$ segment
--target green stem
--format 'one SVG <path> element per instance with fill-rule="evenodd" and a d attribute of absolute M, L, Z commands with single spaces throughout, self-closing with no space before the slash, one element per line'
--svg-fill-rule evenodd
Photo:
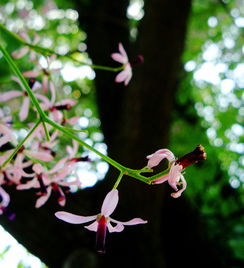
<path fill-rule="evenodd" d="M 122 171 L 124 171 L 126 168 L 114 160 L 98 151 L 94 148 L 86 143 L 78 137 L 72 133 L 64 127 L 55 122 L 49 118 L 50 117 L 45 116 L 44 120 L 50 125 L 57 129 L 70 138 L 75 140 L 81 145 L 100 156 L 100 157 L 113 166 Z"/>
<path fill-rule="evenodd" d="M 67 58 L 81 65 L 85 65 L 90 67 L 93 69 L 104 70 L 106 71 L 117 72 L 124 69 L 124 66 L 116 67 L 103 66 L 99 65 L 91 64 L 84 62 L 78 60 L 74 58 L 69 54 L 62 54 L 58 53 L 51 49 L 42 47 L 40 46 L 31 44 L 27 42 L 19 36 L 16 34 L 10 31 L 2 24 L 0 24 L 0 30 L 2 30 L 4 31 L 13 38 L 25 46 L 27 46 L 31 49 L 41 54 L 45 54 L 47 56 L 53 55 L 54 54 L 58 56 L 59 57 Z"/>
<path fill-rule="evenodd" d="M 45 116 L 44 120 L 50 125 L 57 129 L 70 138 L 75 140 L 81 145 L 98 155 L 105 161 L 113 166 L 124 174 L 137 179 L 148 184 L 151 184 L 150 179 L 149 177 L 146 177 L 139 174 L 138 171 L 136 171 L 132 169 L 127 168 L 117 162 L 111 158 L 105 155 L 98 151 L 94 148 L 86 143 L 78 137 L 72 133 L 66 128 L 58 124 L 50 119 L 49 117 Z"/>
<path fill-rule="evenodd" d="M 38 113 L 39 113 L 41 119 L 42 118 L 46 115 L 45 114 L 41 108 L 39 104 L 27 82 L 18 68 L 12 59 L 9 54 L 1 44 L 0 45 L 0 50 L 3 54 L 5 59 L 8 63 L 15 74 L 18 77 L 22 84 L 25 88 L 33 104 L 36 108 Z"/>
<path fill-rule="evenodd" d="M 125 173 L 121 172 L 115 183 L 113 187 L 113 189 L 117 189 L 118 186 L 121 181 L 122 178 L 124 174 Z"/>
<path fill-rule="evenodd" d="M 43 124 L 46 135 L 49 136 L 48 132 L 45 126 L 45 122 L 57 129 L 70 138 L 75 140 L 81 145 L 85 147 L 99 156 L 108 163 L 110 164 L 120 171 L 122 175 L 127 175 L 148 184 L 151 184 L 151 181 L 160 176 L 161 174 L 150 177 L 146 177 L 140 174 L 143 170 L 135 170 L 127 168 L 120 164 L 114 160 L 98 151 L 94 148 L 89 145 L 79 138 L 66 128 L 58 124 L 49 118 L 43 111 L 40 106 L 38 101 L 32 92 L 28 84 L 18 68 L 6 50 L 0 45 L 0 50 L 3 53 L 4 57 L 10 66 L 13 71 L 20 80 L 22 84 L 26 90 L 32 102 L 40 116 L 40 118 L 34 127 L 23 141 L 17 147 L 8 159 L 4 162 L 2 166 L 5 166 L 13 157 L 18 151 L 22 145 L 28 138 L 33 132 L 38 125 L 42 122 Z"/>
<path fill-rule="evenodd" d="M 47 140 L 48 141 L 50 141 L 50 137 L 49 132 L 46 126 L 45 121 L 42 121 L 42 123 L 45 133 Z"/>
<path fill-rule="evenodd" d="M 154 176 L 149 177 L 148 180 L 151 182 L 154 180 L 158 179 L 163 176 L 169 173 L 170 168 L 167 168 L 167 169 L 154 175 Z"/>
<path fill-rule="evenodd" d="M 10 156 L 4 161 L 1 167 L 2 168 L 4 168 L 13 158 L 27 140 L 33 133 L 37 127 L 38 127 L 41 122 L 41 120 L 39 119 L 34 126 L 26 136 L 17 146 Z"/>

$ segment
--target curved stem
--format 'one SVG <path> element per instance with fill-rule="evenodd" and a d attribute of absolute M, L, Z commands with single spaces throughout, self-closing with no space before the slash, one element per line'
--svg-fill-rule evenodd
<path fill-rule="evenodd" d="M 121 181 L 122 178 L 124 174 L 125 173 L 121 172 L 115 183 L 113 187 L 113 189 L 117 189 L 118 186 Z"/>
<path fill-rule="evenodd" d="M 103 154 L 91 146 L 86 143 L 78 137 L 72 133 L 66 128 L 60 125 L 49 118 L 50 117 L 45 116 L 44 118 L 45 122 L 52 126 L 56 129 L 60 131 L 64 134 L 72 139 L 76 140 L 78 143 L 91 151 L 98 155 L 104 160 L 116 168 L 122 171 L 124 171 L 126 168 L 114 160 L 107 156 Z"/>
<path fill-rule="evenodd" d="M 34 126 L 26 136 L 17 146 L 10 156 L 5 160 L 1 166 L 1 168 L 4 168 L 13 158 L 18 152 L 27 140 L 33 133 L 37 127 L 38 127 L 41 122 L 41 119 L 39 119 Z"/>
<path fill-rule="evenodd" d="M 42 120 L 42 123 L 44 130 L 47 140 L 48 141 L 50 141 L 50 137 L 49 132 L 46 126 L 45 121 Z"/>
<path fill-rule="evenodd" d="M 150 185 L 153 179 L 163 175 L 160 173 L 155 175 L 151 177 L 146 177 L 140 174 L 140 173 L 149 171 L 147 169 L 137 170 L 130 169 L 125 167 L 108 156 L 103 154 L 85 142 L 75 135 L 71 131 L 55 122 L 48 117 L 43 111 L 40 106 L 38 101 L 29 86 L 27 82 L 14 62 L 4 47 L 0 43 L 0 51 L 2 51 L 4 57 L 10 66 L 13 71 L 20 80 L 22 84 L 26 90 L 28 94 L 40 117 L 40 118 L 34 127 L 26 137 L 16 148 L 9 158 L 4 162 L 2 166 L 5 166 L 13 157 L 17 153 L 19 149 L 28 138 L 42 121 L 47 138 L 49 139 L 49 134 L 47 129 L 44 123 L 47 123 L 64 134 L 70 138 L 75 140 L 81 145 L 85 147 L 99 156 L 108 163 L 110 164 L 120 171 L 122 175 L 121 176 L 115 185 L 116 188 L 119 183 L 123 175 L 127 175 Z"/>
<path fill-rule="evenodd" d="M 41 119 L 46 116 L 39 104 L 33 93 L 26 80 L 15 63 L 12 59 L 9 54 L 1 44 L 0 45 L 0 51 L 2 52 L 5 59 L 8 63 L 10 66 L 12 70 L 19 79 L 26 90 L 32 102 L 40 116 Z"/>
<path fill-rule="evenodd" d="M 124 67 L 123 65 L 119 67 L 112 67 L 99 65 L 86 63 L 87 62 L 83 62 L 76 59 L 69 54 L 64 54 L 64 55 L 54 51 L 54 50 L 36 45 L 31 44 L 26 41 L 16 34 L 10 31 L 2 24 L 0 24 L 0 30 L 2 30 L 4 31 L 19 42 L 25 46 L 27 46 L 31 49 L 34 50 L 39 53 L 49 56 L 54 54 L 59 57 L 67 58 L 81 65 L 85 65 L 90 67 L 93 69 L 104 70 L 106 71 L 117 72 L 124 69 Z"/>

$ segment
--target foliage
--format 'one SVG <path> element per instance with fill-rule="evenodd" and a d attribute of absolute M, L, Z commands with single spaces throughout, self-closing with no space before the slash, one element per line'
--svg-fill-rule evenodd
<path fill-rule="evenodd" d="M 177 109 L 174 114 L 171 143 L 173 150 L 181 152 L 181 144 L 192 146 L 197 143 L 204 144 L 208 155 L 208 160 L 203 166 L 199 164 L 200 172 L 197 166 L 190 169 L 187 173 L 191 187 L 187 193 L 193 205 L 200 213 L 201 220 L 207 223 L 209 235 L 219 248 L 232 248 L 232 257 L 223 255 L 223 259 L 231 265 L 235 258 L 239 260 L 244 260 L 243 248 L 242 246 L 244 238 L 243 203 L 244 186 L 243 171 L 243 110 L 242 106 L 244 85 L 243 80 L 244 69 L 243 60 L 243 43 L 244 39 L 243 30 L 244 25 L 239 23 L 244 14 L 240 1 L 210 1 L 206 2 L 194 1 L 192 15 L 190 20 L 186 48 L 183 59 L 185 70 L 184 76 L 177 97 Z"/>

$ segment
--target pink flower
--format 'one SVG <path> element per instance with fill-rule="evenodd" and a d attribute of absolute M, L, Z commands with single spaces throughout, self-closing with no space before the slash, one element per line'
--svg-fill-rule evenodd
<path fill-rule="evenodd" d="M 37 209 L 46 203 L 50 196 L 52 191 L 54 191 L 58 197 L 58 201 L 59 205 L 64 206 L 66 201 L 65 193 L 63 192 L 62 187 L 69 189 L 69 186 L 74 185 L 79 187 L 82 185 L 78 179 L 68 182 L 64 180 L 67 175 L 65 167 L 67 158 L 62 158 L 53 168 L 49 170 L 45 170 L 43 166 L 39 164 L 34 164 L 33 169 L 35 172 L 35 176 L 32 180 L 25 184 L 18 185 L 16 190 L 23 190 L 32 188 L 36 188 L 40 189 L 39 195 L 42 195 L 37 200 L 35 206 Z"/>
<path fill-rule="evenodd" d="M 50 112 L 49 115 L 51 119 L 57 122 L 62 123 L 64 119 L 64 117 L 62 111 L 67 111 L 71 109 L 74 105 L 78 102 L 72 99 L 64 99 L 60 101 L 54 104 L 54 102 L 50 101 L 49 101 L 45 103 L 41 104 L 41 108 L 45 111 L 47 110 Z"/>
<path fill-rule="evenodd" d="M 171 194 L 172 197 L 176 198 L 180 197 L 182 193 L 186 188 L 187 184 L 182 173 L 183 168 L 181 165 L 173 163 L 170 169 L 169 173 L 153 181 L 153 184 L 158 184 L 168 181 L 169 185 L 177 192 Z M 177 186 L 180 186 L 178 185 L 182 185 L 182 187 L 179 191 Z"/>
<path fill-rule="evenodd" d="M 12 183 L 19 184 L 22 177 L 27 177 L 29 178 L 34 176 L 34 173 L 30 174 L 25 172 L 24 169 L 25 168 L 29 167 L 33 164 L 32 161 L 24 161 L 25 157 L 22 153 L 18 154 L 17 153 L 13 166 L 12 164 L 8 164 L 6 169 L 5 172 L 6 177 L 10 180 L 9 183 L 11 182 Z"/>
<path fill-rule="evenodd" d="M 9 116 L 5 115 L 4 111 L 0 108 L 0 124 L 3 124 L 7 126 L 10 126 L 12 122 L 12 117 L 10 114 Z"/>
<path fill-rule="evenodd" d="M 15 145 L 17 145 L 17 142 L 13 134 L 12 135 L 12 130 L 10 129 L 6 126 L 0 123 L 0 135 L 1 133 L 0 142 L 0 147 L 5 144 L 9 142 L 11 142 Z"/>
<path fill-rule="evenodd" d="M 38 68 L 40 70 L 33 70 L 27 71 L 23 73 L 24 76 L 29 78 L 34 77 L 42 76 L 42 89 L 44 93 L 48 93 L 48 89 L 50 89 L 52 97 L 50 98 L 54 99 L 56 95 L 55 90 L 54 84 L 50 78 L 51 78 L 51 74 L 55 73 L 60 71 L 60 68 L 56 69 L 52 68 L 49 67 L 56 58 L 56 55 L 54 54 L 47 58 L 47 68 L 43 68 L 39 62 L 37 62 Z"/>
<path fill-rule="evenodd" d="M 1 187 L 0 188 L 0 195 L 1 199 L 0 206 L 0 215 L 4 213 L 6 208 L 7 208 L 10 201 L 10 198 L 8 193 Z"/>
<path fill-rule="evenodd" d="M 10 197 L 8 193 L 1 187 L 0 188 L 0 200 L 1 198 L 0 205 L 0 215 L 5 214 L 9 220 L 13 220 L 15 217 L 15 213 L 13 213 L 8 210 L 8 206 L 10 201 Z"/>
<path fill-rule="evenodd" d="M 25 46 L 20 49 L 16 51 L 13 52 L 12 55 L 15 58 L 21 58 L 27 54 L 29 51 L 30 53 L 30 55 L 29 60 L 33 62 L 35 59 L 36 61 L 36 52 L 32 50 L 27 46 Z M 30 44 L 35 45 L 40 41 L 40 37 L 36 34 L 35 34 L 33 42 L 32 42 L 27 34 L 23 32 L 20 35 L 24 40 Z"/>
<path fill-rule="evenodd" d="M 125 85 L 129 85 L 128 84 L 132 77 L 132 68 L 130 62 L 129 62 L 127 54 L 122 44 L 123 43 L 119 43 L 119 53 L 112 53 L 111 55 L 112 59 L 118 62 L 123 64 L 124 68 L 116 77 L 115 80 L 116 83 L 124 82 Z"/>
<path fill-rule="evenodd" d="M 176 160 L 174 154 L 170 150 L 166 149 L 161 149 L 152 154 L 146 157 L 149 159 L 147 166 L 151 168 L 158 165 L 162 160 L 166 158 L 169 162 L 169 173 L 158 178 L 152 181 L 153 184 L 159 184 L 168 181 L 169 185 L 177 192 L 171 194 L 172 197 L 177 198 L 181 196 L 182 192 L 186 189 L 187 185 L 186 181 L 182 173 L 184 169 L 190 165 L 206 159 L 206 153 L 204 147 L 199 144 L 193 151 Z M 178 186 L 182 186 L 179 191 Z"/>
<path fill-rule="evenodd" d="M 106 196 L 103 202 L 101 210 L 99 214 L 91 216 L 81 216 L 70 213 L 63 211 L 56 212 L 55 215 L 58 218 L 66 222 L 74 224 L 80 224 L 89 222 L 94 220 L 94 222 L 87 226 L 85 226 L 88 230 L 97 232 L 96 237 L 96 243 L 97 251 L 101 253 L 105 253 L 105 247 L 106 229 L 108 228 L 109 232 L 119 232 L 123 231 L 125 225 L 131 225 L 144 224 L 148 222 L 139 218 L 135 218 L 129 221 L 123 222 L 112 219 L 110 216 L 114 211 L 118 203 L 119 198 L 118 194 L 118 190 L 112 189 Z M 111 225 L 111 221 L 117 225 L 113 226 Z"/>
<path fill-rule="evenodd" d="M 187 185 L 183 175 L 182 174 L 183 166 L 179 165 L 180 164 L 175 164 L 175 157 L 173 153 L 170 150 L 166 149 L 160 149 L 154 153 L 148 156 L 147 155 L 148 162 L 147 167 L 151 168 L 158 165 L 162 160 L 166 158 L 169 162 L 170 169 L 168 174 L 162 176 L 152 181 L 153 184 L 159 184 L 168 181 L 169 185 L 177 192 L 171 194 L 172 197 L 176 198 L 180 197 L 182 192 L 185 190 Z M 181 185 L 182 183 L 182 187 L 179 191 L 177 185 Z"/>
<path fill-rule="evenodd" d="M 156 166 L 165 158 L 170 162 L 171 162 L 175 161 L 175 157 L 173 153 L 170 150 L 166 149 L 161 149 L 152 154 L 147 156 L 147 159 L 149 159 L 147 166 L 151 169 L 152 168 L 155 166 Z"/>
<path fill-rule="evenodd" d="M 5 102 L 11 99 L 22 96 L 23 97 L 23 101 L 20 109 L 19 116 L 20 121 L 24 121 L 27 117 L 29 112 L 30 102 L 30 100 L 26 91 L 19 79 L 16 77 L 12 77 L 12 79 L 18 83 L 21 87 L 23 90 L 23 92 L 16 90 L 11 90 L 7 92 L 0 94 L 0 102 Z M 33 84 L 32 82 L 34 81 L 31 79 L 30 78 L 29 83 L 32 90 L 33 91 L 35 91 L 41 87 L 40 83 L 36 81 L 35 80 Z M 45 97 L 37 93 L 35 95 L 37 99 L 38 99 L 47 103 L 48 101 L 49 100 Z"/>

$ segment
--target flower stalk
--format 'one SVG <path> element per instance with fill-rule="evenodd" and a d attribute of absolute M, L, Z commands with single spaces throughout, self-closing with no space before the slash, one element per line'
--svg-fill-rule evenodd
<path fill-rule="evenodd" d="M 106 71 L 117 72 L 123 70 L 124 67 L 123 66 L 115 67 L 103 66 L 101 65 L 91 64 L 78 60 L 70 55 L 69 53 L 65 54 L 64 55 L 54 51 L 54 50 L 47 48 L 42 47 L 37 45 L 34 45 L 28 42 L 16 34 L 10 31 L 2 24 L 0 24 L 0 30 L 4 31 L 5 32 L 17 41 L 21 43 L 22 45 L 27 46 L 31 49 L 43 55 L 48 56 L 55 55 L 58 57 L 67 58 L 76 63 L 80 65 L 85 65 L 90 67 L 93 69 L 102 70 Z"/>
<path fill-rule="evenodd" d="M 33 133 L 40 124 L 41 122 L 41 120 L 39 119 L 34 126 L 26 136 L 17 146 L 11 154 L 3 163 L 0 168 L 4 168 L 13 158 L 18 152 L 24 144 Z"/>

